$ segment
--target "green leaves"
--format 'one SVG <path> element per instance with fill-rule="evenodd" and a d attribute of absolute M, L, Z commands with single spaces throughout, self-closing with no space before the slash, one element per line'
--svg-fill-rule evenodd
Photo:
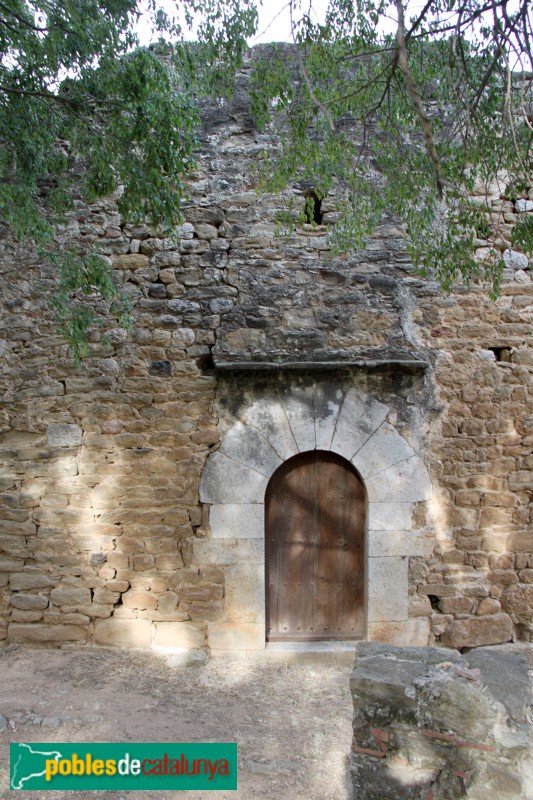
<path fill-rule="evenodd" d="M 58 274 L 58 292 L 52 301 L 60 327 L 78 360 L 87 352 L 87 333 L 91 326 L 111 315 L 126 319 L 128 310 L 113 280 L 109 263 L 80 249 L 62 251 L 54 239 L 54 225 L 64 220 L 81 190 L 87 203 L 117 192 L 119 209 L 124 221 L 148 221 L 170 231 L 180 219 L 181 204 L 185 194 L 185 179 L 193 167 L 196 147 L 197 97 L 231 90 L 235 68 L 240 65 L 248 36 L 252 35 L 258 14 L 251 0 L 203 0 L 182 5 L 191 24 L 196 13 L 201 14 L 200 41 L 194 44 L 169 45 L 161 39 L 158 49 L 139 48 L 134 26 L 143 8 L 138 0 L 2 0 L 0 7 L 0 218 L 10 225 L 16 238 L 32 240 L 40 249 L 41 257 L 54 261 Z M 159 6 L 158 0 L 147 0 L 153 32 L 178 39 L 183 29 L 177 14 Z"/>
<path fill-rule="evenodd" d="M 510 71 L 510 62 L 532 69 L 526 0 L 512 16 L 503 1 L 490 5 L 490 20 L 482 0 L 434 0 L 419 8 L 405 26 L 409 91 L 404 69 L 399 69 L 400 53 L 396 39 L 386 31 L 386 20 L 397 16 L 397 2 L 366 0 L 331 0 L 324 23 L 318 23 L 304 11 L 294 25 L 293 36 L 299 49 L 270 50 L 265 61 L 258 60 L 251 81 L 254 112 L 259 126 L 266 126 L 275 108 L 281 109 L 282 141 L 280 152 L 264 162 L 262 187 L 278 192 L 289 183 L 314 185 L 325 193 L 335 184 L 341 217 L 330 240 L 338 248 L 361 247 L 386 212 L 392 211 L 405 228 L 410 256 L 422 272 L 435 276 L 446 291 L 457 281 L 483 280 L 494 295 L 498 290 L 503 264 L 499 257 L 481 267 L 473 255 L 480 235 L 503 250 L 491 217 L 468 201 L 475 186 L 501 181 L 523 190 L 530 184 L 533 132 L 524 112 L 533 102 L 532 81 Z M 516 247 L 527 248 L 530 223 L 520 222 L 513 237 Z M 435 178 L 439 173 L 445 200 L 441 201 Z M 432 155 L 427 144 L 429 133 L 435 147 Z M 413 102 L 413 88 L 421 103 Z"/>

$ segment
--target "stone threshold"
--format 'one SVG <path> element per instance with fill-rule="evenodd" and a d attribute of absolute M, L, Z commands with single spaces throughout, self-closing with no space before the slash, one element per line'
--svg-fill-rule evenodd
<path fill-rule="evenodd" d="M 230 660 L 251 661 L 258 663 L 272 663 L 298 665 L 318 665 L 353 666 L 355 658 L 357 641 L 307 641 L 305 642 L 269 642 L 263 650 L 211 650 L 210 658 L 226 658 Z"/>

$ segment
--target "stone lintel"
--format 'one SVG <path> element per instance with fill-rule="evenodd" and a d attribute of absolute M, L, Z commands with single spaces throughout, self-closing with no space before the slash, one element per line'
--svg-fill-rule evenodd
<path fill-rule="evenodd" d="M 215 358 L 215 366 L 218 371 L 294 371 L 298 370 L 329 371 L 347 369 L 387 367 L 394 367 L 409 370 L 425 370 L 429 367 L 429 363 L 421 359 L 410 358 L 396 359 L 361 359 L 346 361 L 304 361 L 300 362 L 288 361 L 283 362 L 273 361 L 225 361 Z"/>

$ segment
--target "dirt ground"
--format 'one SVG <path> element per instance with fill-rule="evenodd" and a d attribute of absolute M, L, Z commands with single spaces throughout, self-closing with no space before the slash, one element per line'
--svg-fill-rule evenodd
<path fill-rule="evenodd" d="M 133 651 L 73 649 L 57 650 L 30 649 L 12 645 L 0 651 L 0 713 L 9 723 L 0 737 L 0 799 L 17 797 L 9 789 L 9 742 L 238 742 L 239 766 L 237 791 L 93 792 L 62 791 L 18 792 L 19 797 L 48 800 L 104 795 L 111 800 L 179 800 L 237 800 L 281 798 L 285 800 L 351 800 L 348 757 L 351 739 L 351 700 L 349 690 L 350 667 L 330 666 L 292 666 L 211 660 L 206 666 L 172 669 L 162 656 Z"/>

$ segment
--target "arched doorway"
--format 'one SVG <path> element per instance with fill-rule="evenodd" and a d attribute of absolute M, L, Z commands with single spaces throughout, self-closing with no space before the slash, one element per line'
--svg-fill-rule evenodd
<path fill-rule="evenodd" d="M 365 493 L 363 484 L 352 464 L 334 452 L 315 450 L 298 454 L 284 462 L 271 477 L 266 491 L 265 504 L 266 634 L 268 640 L 304 640 L 363 639 L 365 626 Z"/>

